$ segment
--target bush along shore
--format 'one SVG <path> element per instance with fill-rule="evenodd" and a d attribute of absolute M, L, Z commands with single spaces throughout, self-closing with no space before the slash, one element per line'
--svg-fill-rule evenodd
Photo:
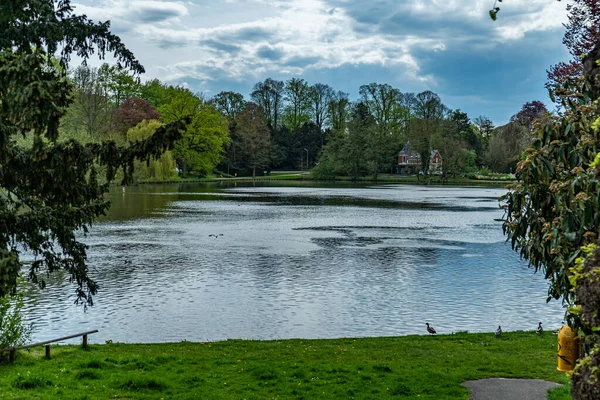
<path fill-rule="evenodd" d="M 508 332 L 497 338 L 493 333 L 458 333 L 449 335 L 313 340 L 298 339 L 265 341 L 235 340 L 199 343 L 188 342 L 153 344 L 125 344 L 111 343 L 89 346 L 87 350 L 75 345 L 53 345 L 51 359 L 45 359 L 44 347 L 20 351 L 14 364 L 0 363 L 0 399 L 105 399 L 112 398 L 145 399 L 390 399 L 398 398 L 433 399 L 468 399 L 470 392 L 460 384 L 467 380 L 493 377 L 546 379 L 564 384 L 568 382 L 568 376 L 556 370 L 557 337 L 550 332 L 538 336 L 533 332 Z M 550 399 L 559 400 L 570 398 L 567 386 L 550 391 Z"/>

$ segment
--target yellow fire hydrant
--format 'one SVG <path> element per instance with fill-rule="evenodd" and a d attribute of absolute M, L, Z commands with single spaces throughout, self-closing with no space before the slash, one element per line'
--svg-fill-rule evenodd
<path fill-rule="evenodd" d="M 576 362 L 579 357 L 579 340 L 576 331 L 572 330 L 569 326 L 565 324 L 560 328 L 558 335 L 558 363 L 557 370 L 565 372 L 573 370 Z"/>

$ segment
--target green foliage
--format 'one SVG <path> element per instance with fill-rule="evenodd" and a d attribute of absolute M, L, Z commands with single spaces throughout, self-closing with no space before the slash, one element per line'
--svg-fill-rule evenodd
<path fill-rule="evenodd" d="M 176 143 L 174 154 L 187 162 L 188 168 L 202 175 L 210 173 L 223 157 L 224 147 L 229 144 L 228 124 L 226 119 L 211 106 L 203 103 L 188 126 L 188 128 L 182 139 Z"/>
<path fill-rule="evenodd" d="M 562 116 L 546 118 L 534 124 L 538 137 L 525 153 L 525 158 L 518 163 L 517 174 L 518 182 L 504 198 L 506 211 L 503 227 L 512 245 L 536 270 L 542 270 L 550 283 L 548 298 L 561 298 L 568 307 L 567 320 L 570 326 L 582 330 L 586 354 L 578 362 L 572 375 L 571 387 L 573 399 L 597 399 L 600 394 L 600 317 L 600 309 L 598 301 L 600 297 L 600 252 L 596 244 L 600 227 L 600 170 L 597 163 L 600 147 L 598 126 L 600 122 L 598 115 L 598 100 L 590 101 L 593 91 L 586 85 L 573 88 L 569 82 L 556 91 L 565 110 Z"/>
<path fill-rule="evenodd" d="M 238 132 L 238 128 L 236 123 L 236 119 L 239 114 L 245 107 L 246 102 L 241 94 L 229 91 L 225 91 L 217 94 L 210 100 L 210 104 L 214 105 L 219 112 L 227 119 L 229 130 L 229 142 L 225 149 L 226 155 L 225 159 L 221 167 L 229 172 L 236 173 L 230 169 L 238 170 L 241 167 L 238 155 L 242 149 L 243 144 Z"/>
<path fill-rule="evenodd" d="M 483 167 L 479 169 L 478 174 L 483 176 L 487 176 L 492 174 L 491 170 L 487 167 Z"/>
<path fill-rule="evenodd" d="M 169 87 L 161 82 L 157 79 L 153 79 L 144 83 L 140 89 L 140 97 L 148 101 L 157 108 L 162 106 L 169 102 L 169 98 L 170 94 L 168 90 Z"/>
<path fill-rule="evenodd" d="M 257 82 L 254 87 L 251 96 L 252 100 L 262 108 L 266 124 L 272 132 L 276 131 L 279 127 L 281 122 L 281 114 L 283 109 L 284 91 L 284 82 L 275 80 L 271 78 L 267 78 L 264 82 Z"/>
<path fill-rule="evenodd" d="M 29 266 L 28 277 L 33 282 L 45 287 L 44 274 L 64 269 L 76 287 L 77 300 L 92 305 L 92 296 L 97 290 L 97 285 L 89 275 L 86 263 L 86 246 L 76 238 L 75 232 L 79 230 L 85 234 L 89 226 L 96 217 L 104 214 L 109 205 L 104 198 L 108 183 L 114 179 L 119 168 L 123 171 L 123 184 L 131 181 L 135 160 L 145 160 L 158 156 L 172 145 L 173 141 L 181 136 L 185 120 L 160 128 L 153 136 L 129 146 L 119 146 L 113 141 L 83 144 L 75 140 L 58 141 L 60 122 L 72 100 L 72 85 L 67 78 L 65 66 L 73 52 L 86 59 L 95 49 L 103 56 L 108 50 L 120 63 L 136 72 L 143 72 L 143 68 L 123 45 L 118 37 L 110 33 L 108 23 L 95 24 L 83 16 L 73 15 L 69 0 L 56 3 L 52 1 L 31 1 L 26 8 L 21 1 L 5 1 L 0 6 L 0 298 L 13 293 L 22 264 L 19 257 L 20 249 L 26 248 L 36 256 L 35 261 Z M 32 139 L 26 147 L 18 145 L 15 138 L 32 135 Z M 99 170 L 104 172 L 104 183 L 100 183 Z M 58 63 L 52 62 L 56 55 Z"/>
<path fill-rule="evenodd" d="M 472 150 L 468 150 L 464 148 L 459 147 L 449 155 L 443 157 L 444 162 L 443 165 L 445 171 L 451 171 L 454 175 L 459 174 L 472 174 L 478 171 L 476 163 L 476 153 Z"/>
<path fill-rule="evenodd" d="M 474 129 L 479 140 L 479 143 L 477 151 L 478 161 L 484 164 L 486 153 L 489 148 L 489 141 L 491 136 L 494 129 L 494 124 L 488 117 L 484 116 L 477 116 L 473 121 Z"/>
<path fill-rule="evenodd" d="M 597 239 L 600 218 L 599 214 L 598 181 L 590 165 L 598 152 L 598 135 L 591 125 L 595 118 L 596 112 L 585 96 L 577 96 L 569 89 L 560 93 L 565 97 L 565 115 L 552 117 L 540 123 L 537 128 L 537 137 L 525 154 L 525 159 L 519 162 L 517 168 L 518 182 L 504 198 L 506 211 L 503 227 L 513 247 L 537 270 L 541 270 L 550 281 L 549 298 L 562 298 L 565 303 L 571 305 L 575 302 L 569 275 L 582 246 L 591 243 Z M 571 324 L 577 325 L 572 316 L 568 318 Z M 571 100 L 570 95 L 580 99 L 576 102 Z"/>
<path fill-rule="evenodd" d="M 284 94 L 287 104 L 284 108 L 283 119 L 283 124 L 292 132 L 297 129 L 302 125 L 310 121 L 310 115 L 311 103 L 310 96 L 311 94 L 310 87 L 304 79 L 293 78 L 285 82 Z"/>
<path fill-rule="evenodd" d="M 83 59 L 88 59 L 90 55 L 97 51 L 102 58 L 107 53 L 111 54 L 122 66 L 138 73 L 143 73 L 144 69 L 129 50 L 124 46 L 119 37 L 110 32 L 110 22 L 94 23 L 85 16 L 75 15 L 69 1 L 63 0 L 57 4 L 53 1 L 41 0 L 29 1 L 27 8 L 19 0 L 8 0 L 1 3 L 0 8 L 0 47 L 3 51 L 10 49 L 19 54 L 29 54 L 37 52 L 42 52 L 50 56 L 58 55 L 60 65 L 65 68 L 70 60 L 71 54 L 75 53 Z"/>
<path fill-rule="evenodd" d="M 112 104 L 108 95 L 108 88 L 106 84 L 106 79 L 102 78 L 97 68 L 91 68 L 87 66 L 80 66 L 70 73 L 70 81 L 73 85 L 73 100 L 61 122 L 61 127 L 66 131 L 77 134 L 81 132 L 86 134 L 90 138 L 94 140 L 99 141 L 108 135 L 110 128 Z"/>
<path fill-rule="evenodd" d="M 531 143 L 533 136 L 530 135 L 526 128 L 517 122 L 513 121 L 494 130 L 488 140 L 488 148 L 483 157 L 485 162 L 493 171 L 506 173 L 515 171 L 518 163 L 521 159 L 523 153 Z"/>
<path fill-rule="evenodd" d="M 396 157 L 399 151 L 401 150 L 405 124 L 409 120 L 410 110 L 409 106 L 403 102 L 404 96 L 398 89 L 394 88 L 388 84 L 382 84 L 373 83 L 360 86 L 361 101 L 367 108 L 377 127 L 377 131 L 368 136 L 369 141 L 368 146 L 369 169 L 375 179 L 382 168 L 387 169 L 396 162 Z"/>
<path fill-rule="evenodd" d="M 573 372 L 571 385 L 574 399 L 583 400 L 594 400 L 600 396 L 600 306 L 599 302 L 600 296 L 600 247 L 593 243 L 581 247 L 581 256 L 575 260 L 575 266 L 570 269 L 570 283 L 572 284 L 577 306 L 569 309 L 571 313 L 576 315 L 581 323 L 584 333 L 583 342 L 584 356 L 577 364 Z M 598 165 L 599 153 L 590 167 L 596 169 L 596 177 L 600 176 L 600 169 Z M 600 122 L 600 117 L 595 121 Z"/>
<path fill-rule="evenodd" d="M 244 160 L 245 165 L 252 170 L 252 176 L 256 177 L 256 170 L 268 166 L 271 159 L 272 150 L 273 146 L 268 125 L 267 125 L 263 111 L 261 107 L 254 103 L 247 103 L 246 108 L 237 116 L 236 121 L 239 131 L 239 136 L 242 144 L 240 157 Z"/>
<path fill-rule="evenodd" d="M 271 131 L 272 145 L 269 168 L 297 168 L 305 164 L 306 155 L 301 154 L 305 148 L 309 151 L 311 163 L 318 158 L 322 166 L 313 176 L 325 179 L 335 170 L 356 180 L 369 172 L 375 180 L 379 173 L 389 173 L 396 169 L 398 153 L 409 139 L 425 159 L 425 170 L 429 172 L 428 166 L 430 150 L 439 150 L 442 155 L 444 172 L 461 173 L 472 172 L 474 168 L 469 153 L 461 149 L 476 152 L 476 166 L 482 163 L 493 125 L 487 117 L 479 117 L 471 124 L 468 115 L 459 110 L 449 113 L 437 94 L 427 91 L 417 94 L 403 93 L 387 84 L 372 83 L 360 87 L 360 103 L 350 104 L 347 93 L 335 91 L 327 85 L 317 84 L 311 86 L 302 79 L 292 78 L 284 84 L 270 78 L 257 83 L 252 94 L 252 99 L 263 109 L 265 121 Z M 243 159 L 243 143 L 239 135 L 239 127 L 233 116 L 237 114 L 243 98 L 239 93 L 221 92 L 211 100 L 229 120 L 231 144 L 227 149 L 227 163 L 220 166 L 221 169 L 240 171 L 248 168 Z M 364 110 L 364 117 L 369 116 L 374 127 L 369 134 L 357 135 L 356 125 L 351 136 L 349 126 L 359 104 Z M 360 153 L 355 151 L 361 146 L 360 142 L 351 142 L 360 136 L 366 141 Z M 342 147 L 352 152 L 354 156 L 343 154 Z M 335 162 L 324 162 L 328 158 L 334 158 Z M 312 131 L 319 132 L 318 138 Z"/>
<path fill-rule="evenodd" d="M 20 292 L 16 294 L 0 297 L 0 349 L 3 348 L 22 345 L 29 341 L 33 328 L 33 324 L 25 322 L 23 311 L 24 304 L 23 301 L 23 294 Z M 8 354 L 2 353 L 0 359 Z"/>
<path fill-rule="evenodd" d="M 441 135 L 444 124 L 444 118 L 448 110 L 446 106 L 441 101 L 440 97 L 436 94 L 430 91 L 425 91 L 415 95 L 414 108 L 414 117 L 409 121 L 407 135 L 414 150 L 419 153 L 421 160 L 421 170 L 426 176 L 429 172 L 430 156 L 430 151 L 434 149 L 434 141 Z"/>
<path fill-rule="evenodd" d="M 213 97 L 210 102 L 227 118 L 230 122 L 235 120 L 236 116 L 243 110 L 245 106 L 245 102 L 242 95 L 239 93 L 228 91 L 222 91 Z"/>
<path fill-rule="evenodd" d="M 182 138 L 175 143 L 174 154 L 177 163 L 184 177 L 193 172 L 203 175 L 210 173 L 221 160 L 224 153 L 224 149 L 230 142 L 228 121 L 213 105 L 209 104 L 193 94 L 189 90 L 178 87 L 167 87 L 169 101 L 158 108 L 161 120 L 167 124 L 189 118 L 190 122 Z"/>
<path fill-rule="evenodd" d="M 145 162 L 136 161 L 134 165 L 134 173 L 133 178 L 134 182 L 150 182 L 171 181 L 177 178 L 176 164 L 171 151 L 167 151 L 158 158 L 148 160 Z M 132 142 L 141 141 L 153 135 L 163 124 L 156 120 L 146 120 L 141 122 L 135 127 L 128 130 L 127 135 L 127 141 Z"/>
<path fill-rule="evenodd" d="M 380 130 L 393 137 L 398 137 L 402 134 L 403 122 L 407 119 L 407 115 L 411 112 L 402 101 L 403 94 L 397 89 L 388 84 L 371 83 L 371 84 L 360 86 L 359 91 L 361 96 L 361 100 L 368 108 Z"/>
<path fill-rule="evenodd" d="M 106 89 L 110 100 L 115 106 L 119 106 L 127 98 L 139 97 L 141 92 L 141 86 L 138 79 L 127 70 L 119 66 L 112 66 L 106 63 L 104 63 L 99 69 L 98 73 L 101 83 Z"/>
<path fill-rule="evenodd" d="M 321 158 L 321 162 L 311 170 L 310 175 L 311 179 L 320 180 L 332 180 L 336 178 L 340 173 L 341 168 L 338 160 L 333 156 L 326 155 Z"/>
<path fill-rule="evenodd" d="M 312 123 L 317 126 L 319 130 L 322 134 L 324 125 L 328 116 L 328 106 L 334 93 L 333 89 L 328 84 L 316 83 L 308 88 L 308 95 L 310 102 L 310 113 L 312 117 Z M 324 143 L 323 138 L 321 140 L 321 147 Z"/>
<path fill-rule="evenodd" d="M 120 127 L 122 123 L 118 110 L 126 99 L 139 96 L 140 90 L 140 84 L 124 69 L 104 63 L 100 68 L 94 68 L 84 65 L 78 67 L 69 73 L 69 78 L 74 87 L 73 100 L 61 122 L 62 132 L 74 136 L 81 136 L 82 133 L 88 135 L 88 140 L 100 141 L 107 138 L 114 138 L 123 142 L 124 133 L 131 125 L 124 128 Z M 115 135 L 118 130 L 121 135 Z"/>
<path fill-rule="evenodd" d="M 374 142 L 373 137 L 376 137 L 377 129 L 374 121 L 363 103 L 359 103 L 354 109 L 353 116 L 347 127 L 347 135 L 343 136 L 341 145 L 337 146 L 338 151 L 335 157 L 340 161 L 345 174 L 355 181 L 368 173 L 368 163 L 372 155 L 370 153 L 369 144 Z M 372 168 L 375 165 L 371 164 Z"/>
<path fill-rule="evenodd" d="M 338 90 L 337 92 L 333 93 L 328 106 L 328 118 L 332 131 L 338 133 L 343 133 L 349 118 L 350 112 L 350 104 L 347 93 Z"/>
<path fill-rule="evenodd" d="M 343 131 L 332 130 L 330 140 L 323 150 L 319 159 L 319 165 L 313 175 L 317 179 L 329 179 L 334 175 L 346 175 L 355 181 L 370 173 L 375 180 L 381 171 L 389 172 L 393 165 L 397 163 L 397 155 L 401 148 L 401 139 L 400 135 L 395 134 L 392 125 L 398 126 L 398 121 L 394 122 L 386 121 L 383 117 L 379 122 L 373 115 L 369 105 L 363 101 L 352 107 L 350 120 L 346 123 Z M 371 102 L 371 108 L 377 108 L 378 100 L 372 99 L 365 94 L 366 98 Z M 368 88 L 363 86 L 363 91 L 370 89 L 375 90 L 380 86 L 373 84 Z M 395 97 L 394 90 L 388 88 Z M 386 112 L 381 111 L 381 115 L 385 116 Z M 388 86 L 382 86 L 385 90 Z M 394 107 L 400 107 L 399 103 Z"/>

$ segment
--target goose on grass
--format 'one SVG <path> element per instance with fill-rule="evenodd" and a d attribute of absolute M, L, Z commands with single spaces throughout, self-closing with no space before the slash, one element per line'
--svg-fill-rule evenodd
<path fill-rule="evenodd" d="M 427 330 L 429 334 L 436 334 L 436 330 L 434 328 L 430 326 L 428 322 L 426 322 Z"/>

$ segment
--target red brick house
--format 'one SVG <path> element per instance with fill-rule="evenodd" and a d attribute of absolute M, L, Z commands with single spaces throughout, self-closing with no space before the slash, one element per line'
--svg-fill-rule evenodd
<path fill-rule="evenodd" d="M 413 175 L 417 173 L 421 170 L 421 159 L 420 154 L 412 149 L 409 140 L 400 152 L 399 151 L 398 157 L 397 172 L 402 175 Z M 431 150 L 430 155 L 429 174 L 442 174 L 442 157 L 438 150 Z"/>

